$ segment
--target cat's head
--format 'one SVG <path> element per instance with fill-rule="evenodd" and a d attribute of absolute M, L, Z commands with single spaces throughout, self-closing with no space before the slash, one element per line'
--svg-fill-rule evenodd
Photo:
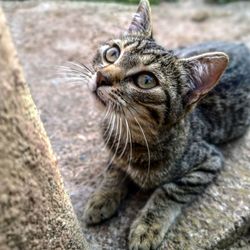
<path fill-rule="evenodd" d="M 145 0 L 141 0 L 137 11 L 127 31 L 116 39 L 110 40 L 101 45 L 93 61 L 93 66 L 95 73 L 90 82 L 94 93 L 108 111 L 106 125 L 111 121 L 112 115 L 124 119 L 137 136 L 139 140 L 143 141 L 145 136 L 150 140 L 154 140 L 157 136 L 163 127 L 169 128 L 182 119 L 202 97 L 206 95 L 216 84 L 227 66 L 228 58 L 224 53 L 209 53 L 190 58 L 180 59 L 171 51 L 164 48 L 156 43 L 152 36 L 152 30 L 149 1 Z"/>

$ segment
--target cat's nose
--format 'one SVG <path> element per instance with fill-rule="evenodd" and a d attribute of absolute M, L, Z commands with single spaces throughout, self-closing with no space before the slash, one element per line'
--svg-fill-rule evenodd
<path fill-rule="evenodd" d="M 96 81 L 97 87 L 104 86 L 112 86 L 112 82 L 111 81 L 110 76 L 100 71 L 97 72 Z"/>

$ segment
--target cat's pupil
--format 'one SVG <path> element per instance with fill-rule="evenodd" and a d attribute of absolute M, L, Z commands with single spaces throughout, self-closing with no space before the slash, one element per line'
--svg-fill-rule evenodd
<path fill-rule="evenodd" d="M 157 84 L 157 82 L 155 78 L 150 75 L 146 74 L 141 74 L 143 75 L 139 75 L 137 79 L 137 84 L 140 88 L 145 89 L 149 89 L 155 87 Z"/>
<path fill-rule="evenodd" d="M 148 82 L 149 84 L 152 79 L 151 77 L 147 76 L 145 78 L 145 83 L 147 86 Z"/>

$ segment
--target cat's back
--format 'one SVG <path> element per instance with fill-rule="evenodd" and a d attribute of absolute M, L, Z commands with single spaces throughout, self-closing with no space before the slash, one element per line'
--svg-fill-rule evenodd
<path fill-rule="evenodd" d="M 189 47 L 176 50 L 177 57 L 191 57 L 203 53 L 219 51 L 226 53 L 229 57 L 229 64 L 218 84 L 199 104 L 196 109 L 196 112 L 201 114 L 201 116 L 207 127 L 206 139 L 214 143 L 222 143 L 240 136 L 245 132 L 250 123 L 250 50 L 243 44 L 220 42 L 208 42 L 206 43 L 200 44 Z"/>

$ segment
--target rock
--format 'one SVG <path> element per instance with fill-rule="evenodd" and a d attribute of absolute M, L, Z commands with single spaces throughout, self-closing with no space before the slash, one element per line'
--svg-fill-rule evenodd
<path fill-rule="evenodd" d="M 51 149 L 51 145 L 41 122 L 22 71 L 15 48 L 12 41 L 10 33 L 2 8 L 0 6 L 0 250 L 17 249 L 34 250 L 57 249 L 69 249 L 88 250 L 89 246 L 83 236 L 72 206 L 71 202 L 64 188 L 63 181 Z"/>
<path fill-rule="evenodd" d="M 207 11 L 203 11 L 201 10 L 197 12 L 196 12 L 191 16 L 191 20 L 195 22 L 202 22 L 206 21 L 209 17 L 209 13 Z"/>

